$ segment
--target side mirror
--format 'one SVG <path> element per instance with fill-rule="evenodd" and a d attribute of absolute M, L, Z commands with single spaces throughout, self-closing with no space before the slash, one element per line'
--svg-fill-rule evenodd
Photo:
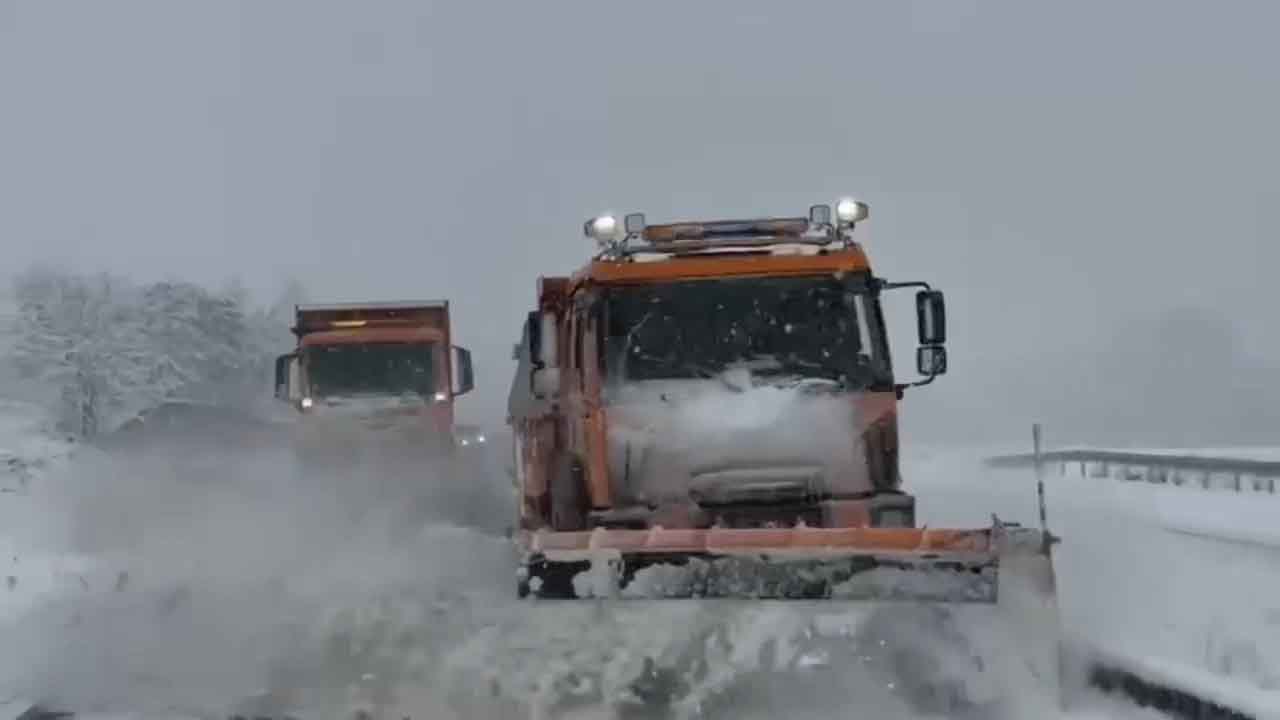
<path fill-rule="evenodd" d="M 474 389 L 474 373 L 470 351 L 462 347 L 455 346 L 451 349 L 453 354 L 453 375 L 451 392 L 455 396 L 463 395 Z"/>
<path fill-rule="evenodd" d="M 292 353 L 278 356 L 275 360 L 275 397 L 280 400 L 287 400 L 290 398 L 291 376 L 291 367 L 297 356 Z"/>
<path fill-rule="evenodd" d="M 917 348 L 916 357 L 917 371 L 920 375 L 930 378 L 945 374 L 947 370 L 947 356 L 946 347 L 939 345 L 925 345 Z"/>
<path fill-rule="evenodd" d="M 919 343 L 923 346 L 942 346 L 946 341 L 945 305 L 942 291 L 936 290 L 921 290 L 916 297 Z"/>
<path fill-rule="evenodd" d="M 537 333 L 538 337 L 537 351 L 533 356 L 539 366 L 549 368 L 558 368 L 558 362 L 557 352 L 558 346 L 558 327 L 556 314 L 550 312 L 545 312 L 540 314 Z"/>
<path fill-rule="evenodd" d="M 531 354 L 534 367 L 531 378 L 531 389 L 535 397 L 542 398 L 558 393 L 560 385 L 560 373 L 557 356 L 558 340 L 558 330 L 556 314 L 550 312 L 531 313 L 529 317 L 531 345 Z M 536 347 L 531 341 L 536 335 L 537 339 Z"/>

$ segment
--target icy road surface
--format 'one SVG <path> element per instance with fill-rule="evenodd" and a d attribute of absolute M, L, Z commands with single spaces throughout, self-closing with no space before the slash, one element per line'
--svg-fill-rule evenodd
<path fill-rule="evenodd" d="M 70 471 L 48 473 L 26 496 L 4 496 L 0 516 L 11 567 L 0 668 L 0 698 L 53 698 L 70 707 L 159 717 L 196 716 L 242 701 L 241 710 L 286 706 L 316 710 L 307 717 L 341 717 L 367 706 L 396 718 L 526 717 L 541 704 L 568 717 L 601 717 L 600 698 L 673 696 L 716 717 L 846 718 L 852 706 L 876 718 L 947 717 L 907 707 L 895 693 L 893 674 L 860 666 L 868 660 L 850 639 L 872 646 L 883 626 L 864 623 L 866 615 L 787 608 L 711 608 L 693 602 L 621 609 L 590 605 L 530 609 L 512 599 L 511 560 L 505 542 L 476 508 L 503 507 L 491 492 L 502 487 L 502 437 L 480 471 L 435 467 L 429 479 L 464 476 L 466 490 L 440 494 L 417 465 L 337 468 L 300 474 L 285 455 L 260 450 L 233 456 L 165 451 L 123 460 L 85 451 Z M 1059 585 L 1067 628 L 1135 654 L 1149 654 L 1268 688 L 1277 670 L 1276 557 L 1166 531 L 1151 510 L 1151 494 L 1107 480 L 1052 477 L 1049 488 L 1051 525 L 1066 538 L 1059 548 Z M 1034 524 L 1035 489 L 1028 473 L 990 473 L 979 467 L 980 451 L 919 451 L 905 458 L 905 480 L 921 498 L 922 519 L 932 525 L 989 523 L 990 514 Z M 1123 703 L 1093 696 L 1072 718 L 1148 718 L 1157 716 Z M 471 526 L 449 524 L 445 508 L 466 507 Z"/>

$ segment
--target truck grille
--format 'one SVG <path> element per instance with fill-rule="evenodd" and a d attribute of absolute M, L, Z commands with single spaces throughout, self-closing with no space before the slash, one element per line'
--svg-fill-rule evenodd
<path fill-rule="evenodd" d="M 729 469 L 698 473 L 692 476 L 689 485 L 689 497 L 697 504 L 705 508 L 724 506 L 810 504 L 817 502 L 825 493 L 825 483 L 821 467 L 773 467 L 742 469 Z"/>

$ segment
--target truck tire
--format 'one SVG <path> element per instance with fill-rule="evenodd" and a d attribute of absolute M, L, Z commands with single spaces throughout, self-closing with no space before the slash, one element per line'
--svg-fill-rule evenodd
<path fill-rule="evenodd" d="M 567 454 L 563 454 L 557 459 L 549 488 L 551 496 L 551 528 L 556 531 L 579 531 L 585 529 L 585 491 L 582 465 L 577 459 Z"/>

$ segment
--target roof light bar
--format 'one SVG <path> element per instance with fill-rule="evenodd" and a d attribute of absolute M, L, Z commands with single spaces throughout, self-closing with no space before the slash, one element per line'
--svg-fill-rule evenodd
<path fill-rule="evenodd" d="M 792 244 L 827 245 L 837 240 L 852 243 L 850 234 L 855 224 L 869 217 L 869 206 L 852 198 L 841 198 L 834 207 L 819 203 L 810 207 L 807 217 L 773 218 L 675 223 L 648 225 L 644 213 L 627 214 L 622 222 L 613 214 L 601 215 L 584 222 L 584 234 L 598 242 L 605 257 L 619 258 L 637 252 L 689 252 L 734 246 L 744 247 Z"/>
<path fill-rule="evenodd" d="M 646 226 L 644 233 L 644 238 L 654 245 L 690 240 L 698 240 L 720 238 L 774 238 L 778 237 L 799 238 L 811 229 L 807 218 L 788 218 L 786 219 L 735 220 L 679 223 Z"/>

